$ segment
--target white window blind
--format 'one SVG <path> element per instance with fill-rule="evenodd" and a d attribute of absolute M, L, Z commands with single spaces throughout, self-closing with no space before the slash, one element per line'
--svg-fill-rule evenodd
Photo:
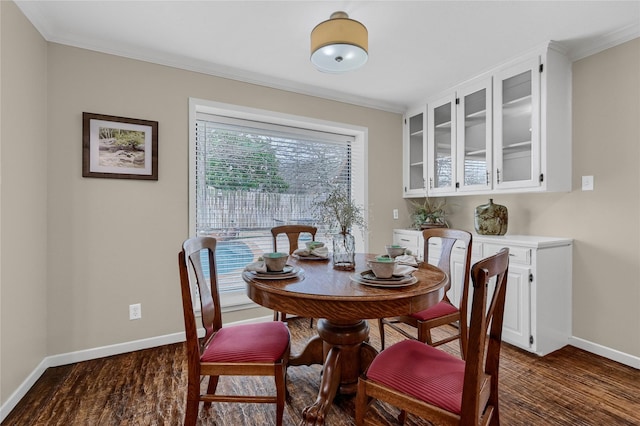
<path fill-rule="evenodd" d="M 217 237 L 216 264 L 221 292 L 241 292 L 246 291 L 241 275 L 244 266 L 272 249 L 271 227 L 284 224 L 310 224 L 315 226 L 312 205 L 324 196 L 330 184 L 340 184 L 351 191 L 354 183 L 354 172 L 362 174 L 363 148 L 354 149 L 355 138 L 352 136 L 263 122 L 247 120 L 197 112 L 195 123 L 195 190 L 195 226 L 197 236 L 212 236 Z M 331 231 L 320 227 L 315 239 L 329 244 Z M 278 251 L 289 252 L 288 241 L 284 235 L 278 242 Z M 301 239 L 311 239 L 303 235 Z"/>

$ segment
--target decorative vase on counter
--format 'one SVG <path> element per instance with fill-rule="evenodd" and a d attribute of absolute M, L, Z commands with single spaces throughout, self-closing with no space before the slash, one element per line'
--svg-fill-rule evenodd
<path fill-rule="evenodd" d="M 482 205 L 476 207 L 474 222 L 476 232 L 481 235 L 502 235 L 506 234 L 508 225 L 508 211 L 505 206 L 493 203 L 493 199 L 489 199 L 489 203 Z"/>
<path fill-rule="evenodd" d="M 333 268 L 340 270 L 355 270 L 355 238 L 349 232 L 335 234 L 333 237 Z"/>

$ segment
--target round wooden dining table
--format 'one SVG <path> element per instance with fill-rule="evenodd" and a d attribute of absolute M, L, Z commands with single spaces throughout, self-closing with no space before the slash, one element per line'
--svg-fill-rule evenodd
<path fill-rule="evenodd" d="M 317 329 L 318 335 L 309 340 L 302 352 L 291 356 L 289 366 L 324 364 L 318 396 L 314 404 L 304 409 L 302 425 L 322 425 L 336 394 L 355 394 L 359 375 L 366 369 L 377 354 L 377 350 L 368 343 L 369 327 L 366 320 L 405 315 L 423 310 L 438 303 L 444 297 L 444 288 L 448 278 L 444 272 L 433 265 L 421 263 L 413 275 L 417 280 L 414 284 L 389 288 L 364 284 L 357 280 L 359 274 L 368 269 L 367 261 L 376 256 L 372 254 L 357 254 L 356 259 L 356 271 L 334 270 L 331 260 L 307 260 L 291 256 L 287 264 L 300 271 L 295 277 L 284 279 L 259 279 L 256 274 L 245 271 L 242 276 L 247 284 L 247 295 L 255 302 L 272 310 L 302 317 L 318 318 Z"/>

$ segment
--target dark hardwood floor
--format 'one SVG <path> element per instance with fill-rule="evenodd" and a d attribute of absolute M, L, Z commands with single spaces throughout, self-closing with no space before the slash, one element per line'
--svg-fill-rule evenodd
<path fill-rule="evenodd" d="M 48 369 L 1 425 L 178 425 L 182 423 L 186 384 L 184 350 L 181 343 Z M 504 343 L 501 359 L 500 381 L 501 421 L 502 425 L 640 425 L 640 371 L 569 346 L 541 358 Z M 200 410 L 199 424 L 225 426 L 256 425 L 275 425 L 275 407 L 269 404 L 214 404 L 210 410 Z M 314 401 L 318 390 L 320 366 L 301 366 L 288 369 L 288 388 L 291 395 L 285 411 L 284 425 L 295 425 L 300 422 L 302 409 Z M 328 426 L 353 425 L 353 397 L 339 396 L 325 421 Z M 226 389 L 235 391 L 272 392 L 273 384 L 269 380 L 258 378 L 226 378 L 220 381 Z M 397 409 L 377 402 L 369 412 L 368 425 L 397 425 Z M 308 319 L 289 319 L 294 351 L 298 351 L 315 331 L 310 329 Z M 379 335 L 375 322 L 370 321 L 372 345 L 379 349 Z M 410 426 L 431 425 L 410 415 L 406 424 Z M 457 354 L 457 342 L 445 345 L 444 350 Z M 387 340 L 393 342 L 403 337 L 389 330 Z"/>

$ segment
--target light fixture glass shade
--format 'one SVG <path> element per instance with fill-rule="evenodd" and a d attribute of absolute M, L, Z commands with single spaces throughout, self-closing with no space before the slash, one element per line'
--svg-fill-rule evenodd
<path fill-rule="evenodd" d="M 368 58 L 368 32 L 365 26 L 359 22 L 348 18 L 347 14 L 343 12 L 334 12 L 330 19 L 321 23 L 315 27 L 311 34 L 311 62 L 319 71 L 331 73 L 339 73 L 354 70 L 364 65 Z"/>

